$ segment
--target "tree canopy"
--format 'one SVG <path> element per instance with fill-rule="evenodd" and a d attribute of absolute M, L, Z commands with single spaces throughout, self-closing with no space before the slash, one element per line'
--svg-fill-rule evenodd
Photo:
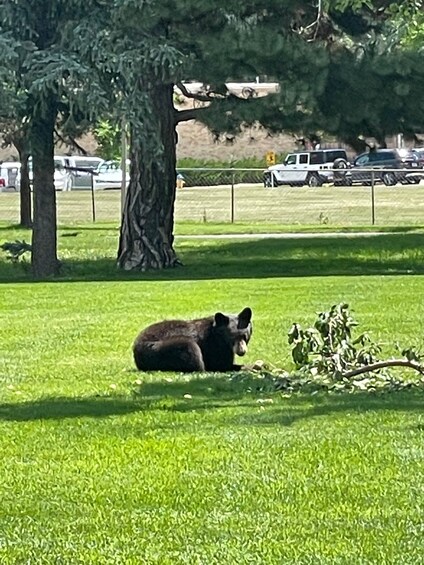
<path fill-rule="evenodd" d="M 12 119 L 17 119 L 15 131 L 22 131 L 21 124 L 25 124 L 25 136 L 32 153 L 34 177 L 33 184 L 33 197 L 32 269 L 36 277 L 51 276 L 58 272 L 56 229 L 56 203 L 54 181 L 54 132 L 59 121 L 66 128 L 71 129 L 86 116 L 100 108 L 105 101 L 96 87 L 96 69 L 80 56 L 76 31 L 81 22 L 87 23 L 101 10 L 96 2 L 54 0 L 40 0 L 36 2 L 3 0 L 1 4 L 0 39 L 4 66 L 1 71 L 0 100 L 4 113 Z"/>
<path fill-rule="evenodd" d="M 402 132 L 411 137 L 424 130 L 424 108 L 418 103 L 424 84 L 422 0 L 410 0 L 400 3 L 387 0 L 287 0 L 275 3 L 268 0 L 218 0 L 118 0 L 38 0 L 3 0 L 0 39 L 5 65 L 1 72 L 0 98 L 12 114 L 19 105 L 18 115 L 28 122 L 34 165 L 34 203 L 33 266 L 35 275 L 44 276 L 57 272 L 55 194 L 53 180 L 53 133 L 59 120 L 68 128 L 103 115 L 129 124 L 131 168 L 117 260 L 120 268 L 144 270 L 178 266 L 179 262 L 173 247 L 177 123 L 192 119 L 200 120 L 217 133 L 235 132 L 255 122 L 273 131 L 288 131 L 306 136 L 329 133 L 359 149 L 365 138 L 373 137 L 382 145 L 387 135 Z M 257 75 L 279 83 L 278 91 L 265 97 L 238 97 L 226 87 L 230 80 L 254 80 Z M 179 109 L 174 106 L 174 87 L 200 102 L 195 108 Z M 193 93 L 185 86 L 192 80 L 204 85 L 200 92 Z"/>
<path fill-rule="evenodd" d="M 125 97 L 127 102 L 137 102 L 128 109 L 133 118 L 132 170 L 118 256 L 119 266 L 128 269 L 162 268 L 179 264 L 173 249 L 173 209 L 175 193 L 175 127 L 181 120 L 198 119 L 217 132 L 237 132 L 256 121 L 272 131 L 288 131 L 304 134 L 329 133 L 361 150 L 366 137 L 373 136 L 383 145 L 387 135 L 402 132 L 412 136 L 417 131 L 424 130 L 423 108 L 416 107 L 423 84 L 424 70 L 421 55 L 406 42 L 407 32 L 401 35 L 397 24 L 404 16 L 395 2 L 347 0 L 313 2 L 291 0 L 275 3 L 261 1 L 235 2 L 167 0 L 159 7 L 154 1 L 135 5 L 125 0 L 114 7 L 117 54 L 128 85 L 138 84 Z M 265 76 L 279 83 L 279 91 L 264 98 L 243 98 L 234 95 L 226 86 L 230 79 L 251 80 L 257 76 Z M 174 85 L 205 105 L 180 112 L 174 108 L 171 93 Z M 203 92 L 192 95 L 181 82 L 193 78 L 204 85 Z"/>

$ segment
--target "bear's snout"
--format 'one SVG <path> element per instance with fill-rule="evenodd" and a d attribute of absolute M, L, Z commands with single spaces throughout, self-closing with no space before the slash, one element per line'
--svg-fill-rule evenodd
<path fill-rule="evenodd" d="M 247 344 L 245 340 L 243 338 L 242 340 L 236 341 L 234 345 L 234 353 L 239 356 L 244 356 L 247 352 Z"/>

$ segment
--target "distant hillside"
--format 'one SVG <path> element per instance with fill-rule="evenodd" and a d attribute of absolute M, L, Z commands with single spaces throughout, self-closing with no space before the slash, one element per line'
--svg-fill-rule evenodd
<path fill-rule="evenodd" d="M 295 141 L 292 136 L 284 135 L 271 136 L 261 128 L 251 128 L 236 137 L 222 135 L 219 140 L 215 141 L 213 136 L 206 127 L 197 122 L 183 122 L 177 127 L 178 135 L 177 156 L 180 158 L 187 157 L 225 161 L 247 157 L 263 157 L 265 162 L 265 154 L 269 151 L 280 153 L 295 149 Z"/>
<path fill-rule="evenodd" d="M 207 160 L 229 161 L 246 157 L 263 158 L 265 163 L 265 154 L 269 151 L 273 151 L 279 154 L 297 149 L 294 136 L 285 134 L 271 135 L 261 127 L 251 127 L 237 137 L 223 135 L 217 140 L 203 124 L 193 121 L 187 121 L 178 125 L 177 129 L 178 135 L 177 158 L 193 158 Z M 253 90 L 255 96 L 263 96 L 277 88 L 276 83 L 228 83 L 229 90 L 240 96 L 249 95 Z M 92 135 L 87 135 L 77 141 L 90 155 L 95 154 L 97 147 L 96 143 Z M 16 160 L 17 154 L 12 147 L 5 149 L 0 149 L 0 160 Z M 177 107 L 187 108 L 194 104 L 192 100 L 184 97 L 179 91 L 175 94 L 178 98 Z M 75 153 L 76 151 L 68 147 L 59 145 L 56 150 L 57 154 Z M 195 91 L 202 87 L 199 83 L 187 83 L 186 88 L 190 91 Z M 388 139 L 388 146 L 396 145 L 397 141 L 395 137 Z M 325 144 L 331 147 L 337 146 L 337 142 Z"/>
<path fill-rule="evenodd" d="M 196 122 L 185 122 L 178 125 L 178 137 L 177 154 L 179 158 L 197 158 L 223 161 L 254 156 L 259 158 L 264 157 L 267 151 L 274 151 L 278 153 L 293 150 L 295 146 L 294 137 L 285 135 L 271 136 L 264 130 L 257 128 L 252 128 L 236 138 L 227 138 L 223 136 L 219 141 L 215 141 L 212 135 L 206 127 Z M 77 142 L 90 154 L 94 154 L 97 147 L 94 138 L 90 135 L 86 135 Z M 0 149 L 0 160 L 13 160 L 18 157 L 14 148 Z M 64 154 L 70 151 L 67 146 L 57 146 L 57 154 Z"/>

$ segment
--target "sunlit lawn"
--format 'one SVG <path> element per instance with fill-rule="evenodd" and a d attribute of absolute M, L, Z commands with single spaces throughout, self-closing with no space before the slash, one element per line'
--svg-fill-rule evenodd
<path fill-rule="evenodd" d="M 378 227 L 401 225 L 424 225 L 424 180 L 418 185 L 399 185 L 395 187 L 376 185 L 374 194 L 369 186 L 336 187 L 327 185 L 318 188 L 281 186 L 276 188 L 265 188 L 259 184 L 250 185 L 236 184 L 233 191 L 230 186 L 203 187 L 187 187 L 177 191 L 176 208 L 176 222 L 201 222 L 207 224 L 226 221 L 228 230 L 230 220 L 248 223 L 271 222 L 277 226 L 289 226 L 298 230 L 306 226 L 333 228 L 374 225 Z M 64 224 L 83 222 L 119 222 L 121 206 L 120 190 L 96 191 L 93 196 L 89 190 L 67 192 L 57 192 L 59 223 Z M 0 221 L 18 222 L 19 217 L 19 193 L 0 193 Z"/>
<path fill-rule="evenodd" d="M 118 231 L 105 225 L 95 229 L 80 226 L 59 230 L 59 252 L 64 264 L 61 281 L 33 284 L 25 270 L 9 264 L 0 253 L 0 454 L 0 564 L 278 564 L 420 564 L 424 550 L 424 393 L 287 395 L 260 391 L 261 380 L 223 375 L 140 374 L 133 369 L 130 344 L 141 327 L 165 317 L 195 317 L 221 310 L 235 312 L 250 304 L 254 313 L 254 332 L 246 363 L 261 359 L 278 366 L 291 367 L 286 334 L 292 322 L 313 323 L 315 313 L 341 301 L 348 301 L 362 329 L 384 345 L 384 356 L 394 355 L 396 340 L 402 345 L 422 343 L 424 234 L 414 233 L 385 234 L 371 237 L 312 238 L 279 240 L 234 239 L 224 240 L 177 238 L 176 247 L 186 267 L 166 272 L 143 275 L 119 273 L 114 264 Z M 29 232 L 0 228 L 0 242 L 29 237 Z"/>

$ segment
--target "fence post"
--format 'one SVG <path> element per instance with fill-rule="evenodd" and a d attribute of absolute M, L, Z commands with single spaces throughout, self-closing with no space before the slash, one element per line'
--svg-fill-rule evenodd
<path fill-rule="evenodd" d="M 231 169 L 231 217 L 231 223 L 234 223 L 235 219 L 235 202 L 234 183 L 234 169 Z"/>
<path fill-rule="evenodd" d="M 91 194 L 92 214 L 92 220 L 94 224 L 96 221 L 96 215 L 94 189 L 94 176 L 91 172 L 90 175 Z"/>
<path fill-rule="evenodd" d="M 372 211 L 371 209 L 372 215 L 372 224 L 374 227 L 375 223 L 375 175 L 374 171 L 371 171 L 371 203 Z"/>

